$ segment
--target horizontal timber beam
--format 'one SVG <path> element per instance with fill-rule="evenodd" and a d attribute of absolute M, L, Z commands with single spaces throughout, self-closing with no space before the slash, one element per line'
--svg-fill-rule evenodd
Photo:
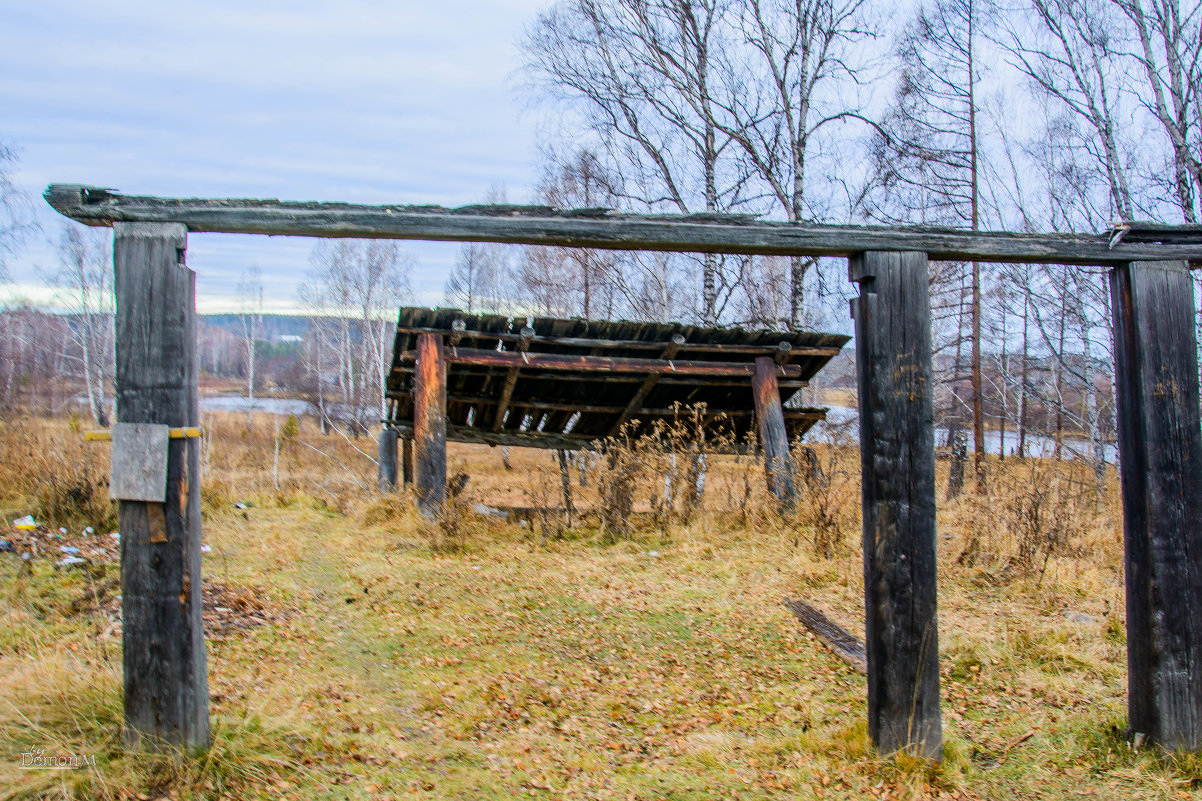
<path fill-rule="evenodd" d="M 663 361 L 652 359 L 496 351 L 461 348 L 455 348 L 448 351 L 445 358 L 448 363 L 472 366 L 517 368 L 580 372 L 616 372 L 702 376 L 751 377 L 755 369 L 755 363 L 707 361 Z M 778 377 L 798 379 L 803 373 L 798 365 L 776 365 Z M 416 351 L 404 351 L 399 356 L 400 361 L 413 362 L 416 358 Z"/>
<path fill-rule="evenodd" d="M 783 350 L 789 357 L 802 356 L 837 356 L 841 351 L 840 347 L 795 346 L 784 348 L 787 343 L 778 343 L 761 345 L 685 343 L 679 346 L 679 350 L 702 353 L 731 353 L 765 355 L 775 355 Z M 539 344 L 587 348 L 611 348 L 637 350 L 663 351 L 672 343 L 638 340 L 615 340 L 579 337 L 535 336 L 531 339 L 532 344 Z M 508 332 L 490 332 L 466 330 L 449 332 L 460 339 L 515 341 L 519 340 L 519 334 Z M 406 334 L 435 333 L 448 333 L 443 329 L 420 327 L 398 326 L 396 332 Z"/>
<path fill-rule="evenodd" d="M 626 406 L 614 406 L 553 402 L 534 399 L 522 399 L 516 403 L 529 413 L 549 411 L 560 411 L 605 414 L 618 414 L 626 411 Z M 642 407 L 632 409 L 632 417 L 655 417 L 692 416 L 692 407 L 682 405 L 678 410 L 664 407 Z M 482 396 L 457 395 L 448 393 L 447 405 L 461 403 L 484 406 L 490 406 L 499 404 L 498 399 Z M 754 414 L 752 409 L 712 409 L 706 408 L 703 413 L 704 418 L 708 420 L 724 416 L 731 417 L 743 417 Z M 786 419 L 823 419 L 825 412 L 813 409 L 787 409 L 783 410 Z M 388 392 L 388 398 L 409 398 L 412 394 L 406 391 Z"/>
<path fill-rule="evenodd" d="M 1202 241 L 1112 242 L 1112 236 L 1092 234 L 1025 234 L 932 228 L 829 225 L 767 221 L 740 215 L 621 215 L 605 209 L 556 210 L 548 207 L 494 206 L 443 207 L 390 205 L 373 206 L 333 203 L 287 202 L 271 199 L 179 199 L 124 195 L 105 189 L 74 184 L 51 184 L 43 194 L 47 202 L 64 216 L 92 226 L 110 226 L 116 222 L 159 222 L 184 224 L 189 231 L 345 238 L 385 238 L 439 241 L 467 241 L 651 251 L 848 257 L 863 251 L 922 251 L 933 260 L 1068 264 L 1110 266 L 1132 261 L 1178 259 L 1202 266 Z"/>

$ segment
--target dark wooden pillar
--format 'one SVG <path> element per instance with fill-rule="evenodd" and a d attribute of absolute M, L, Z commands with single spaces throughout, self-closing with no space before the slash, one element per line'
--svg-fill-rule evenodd
<path fill-rule="evenodd" d="M 1202 751 L 1202 450 L 1194 296 L 1190 274 L 1184 262 L 1136 262 L 1113 269 L 1110 274 L 1115 351 L 1119 449 L 1124 517 L 1129 706 L 1129 723 L 1133 733 L 1140 733 L 1169 748 Z"/>
<path fill-rule="evenodd" d="M 394 429 L 384 428 L 379 435 L 378 450 L 378 488 L 381 493 L 396 492 L 398 485 L 398 434 Z"/>
<path fill-rule="evenodd" d="M 424 514 L 432 515 L 438 514 L 445 500 L 446 486 L 446 370 L 442 344 L 438 334 L 422 333 L 418 335 L 414 385 L 414 435 L 416 494 L 419 507 Z"/>
<path fill-rule="evenodd" d="M 405 487 L 413 486 L 413 441 L 411 437 L 401 437 L 401 466 L 402 482 Z"/>
<path fill-rule="evenodd" d="M 145 747 L 176 746 L 190 749 L 207 747 L 209 740 L 207 669 L 202 617 L 200 475 L 200 439 L 170 439 L 167 446 L 166 503 L 120 500 L 125 738 L 130 745 Z M 118 421 L 184 427 L 199 426 L 196 349 L 194 273 L 184 265 L 186 227 L 178 224 L 116 223 L 114 229 L 116 368 L 116 400 Z"/>
<path fill-rule="evenodd" d="M 941 729 L 936 602 L 936 526 L 931 334 L 926 253 L 916 252 L 865 252 L 850 259 L 850 278 L 860 285 L 860 296 L 852 302 L 856 331 L 862 487 L 869 732 L 876 747 L 887 754 L 902 749 L 936 760 L 941 757 Z"/>
<path fill-rule="evenodd" d="M 753 389 L 757 421 L 769 489 L 785 508 L 793 508 L 796 500 L 794 479 L 788 441 L 776 372 L 777 366 L 773 358 L 764 356 L 756 359 L 753 377 Z"/>

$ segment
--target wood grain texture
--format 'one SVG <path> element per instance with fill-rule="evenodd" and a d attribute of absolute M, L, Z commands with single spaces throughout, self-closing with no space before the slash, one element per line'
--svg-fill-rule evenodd
<path fill-rule="evenodd" d="M 434 206 L 369 206 L 334 203 L 286 202 L 270 199 L 181 199 L 123 195 L 104 189 L 73 184 L 54 184 L 43 193 L 46 201 L 61 214 L 88 225 L 103 226 L 123 221 L 182 223 L 191 231 L 346 238 L 388 238 L 441 241 L 470 241 L 651 251 L 848 257 L 865 250 L 924 251 L 934 260 L 1109 265 L 1144 259 L 1186 259 L 1202 264 L 1202 243 L 1117 243 L 1112 249 L 1108 234 L 1019 234 L 1000 232 L 973 232 L 953 229 L 820 225 L 766 221 L 739 215 L 625 215 L 602 209 L 559 210 L 546 207 L 472 206 L 451 209 Z"/>
<path fill-rule="evenodd" d="M 200 451 L 198 439 L 186 438 L 168 441 L 167 504 L 120 501 L 125 737 L 131 745 L 148 748 L 169 747 L 202 748 L 209 744 L 207 669 L 202 616 L 200 485 Z M 186 242 L 185 227 L 177 224 L 122 223 L 114 226 L 117 417 L 124 423 L 150 423 L 181 427 L 199 426 L 197 378 L 194 273 L 183 265 Z"/>
<path fill-rule="evenodd" d="M 837 656 L 862 675 L 867 673 L 867 656 L 864 642 L 833 621 L 820 610 L 802 599 L 786 599 L 784 603 L 804 625 L 810 631 Z"/>
<path fill-rule="evenodd" d="M 413 450 L 413 441 L 412 436 L 401 437 L 401 460 L 402 482 L 405 487 L 413 486 L 414 459 Z"/>
<path fill-rule="evenodd" d="M 763 453 L 768 488 L 786 510 L 796 505 L 796 489 L 787 433 L 776 372 L 778 368 L 772 357 L 762 356 L 755 359 L 752 385 L 760 444 Z"/>
<path fill-rule="evenodd" d="M 1202 424 L 1200 418 L 1194 296 L 1191 278 L 1182 262 L 1144 262 L 1116 268 L 1110 274 L 1116 362 L 1117 419 L 1124 518 L 1129 704 L 1130 728 L 1168 748 L 1202 751 Z"/>
<path fill-rule="evenodd" d="M 395 492 L 398 487 L 398 436 L 396 431 L 390 428 L 384 428 L 380 433 L 378 441 L 378 488 L 381 493 L 388 493 Z"/>
<path fill-rule="evenodd" d="M 424 514 L 437 516 L 441 511 L 446 497 L 446 446 L 447 434 L 446 411 L 446 366 L 440 337 L 433 334 L 418 335 L 416 367 L 414 379 L 414 437 L 415 491 L 418 504 Z"/>
<path fill-rule="evenodd" d="M 750 362 L 690 361 L 663 360 L 592 355 L 568 355 L 495 351 L 465 348 L 456 348 L 444 356 L 446 362 L 458 365 L 520 369 L 577 372 L 676 374 L 692 376 L 752 377 L 756 366 Z M 802 374 L 802 369 L 796 365 L 778 365 L 769 357 L 768 362 L 775 374 L 783 378 L 798 379 Z M 417 361 L 417 351 L 404 351 L 399 356 L 401 362 Z"/>
<path fill-rule="evenodd" d="M 927 261 L 925 253 L 867 252 L 850 260 L 850 278 L 860 285 L 860 295 L 853 302 L 856 331 L 862 486 L 869 732 L 877 748 L 886 753 L 904 749 L 932 759 L 941 758 L 941 734 L 936 595 L 935 467 L 930 318 Z"/>

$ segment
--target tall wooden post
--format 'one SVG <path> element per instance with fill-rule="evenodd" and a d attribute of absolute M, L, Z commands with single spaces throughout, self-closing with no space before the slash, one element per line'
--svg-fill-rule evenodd
<path fill-rule="evenodd" d="M 794 507 L 796 501 L 795 486 L 788 441 L 776 372 L 776 364 L 773 358 L 765 356 L 756 358 L 753 379 L 753 390 L 757 421 L 764 457 L 769 489 L 786 509 Z"/>
<path fill-rule="evenodd" d="M 401 468 L 402 482 L 403 486 L 408 487 L 413 485 L 414 460 L 413 455 L 413 439 L 407 436 L 401 438 Z"/>
<path fill-rule="evenodd" d="M 1184 262 L 1135 262 L 1113 269 L 1110 274 L 1115 351 L 1119 449 L 1124 517 L 1129 711 L 1130 728 L 1169 748 L 1202 751 L 1202 450 L 1194 296 L 1190 274 Z"/>
<path fill-rule="evenodd" d="M 932 387 L 932 361 L 927 259 L 923 252 L 866 252 L 849 259 L 849 277 L 860 285 L 860 296 L 852 302 L 856 333 L 862 486 L 869 731 L 876 748 L 888 753 L 903 749 L 938 761 L 942 754 L 936 603 L 936 539 L 934 434 Z"/>
<path fill-rule="evenodd" d="M 395 492 L 398 487 L 398 434 L 394 429 L 386 427 L 380 432 L 378 444 L 378 488 L 381 493 L 388 493 Z"/>
<path fill-rule="evenodd" d="M 418 336 L 413 395 L 414 407 L 415 490 L 419 507 L 424 514 L 435 515 L 440 512 L 445 500 L 446 486 L 446 370 L 442 344 L 439 335 L 421 332 Z"/>
<path fill-rule="evenodd" d="M 200 474 L 199 439 L 170 439 L 167 446 L 166 503 L 120 500 L 125 737 L 131 745 L 154 748 L 164 745 L 201 749 L 209 744 L 208 687 L 202 615 Z M 116 367 L 116 400 L 118 421 L 184 427 L 199 426 L 196 344 L 194 273 L 184 265 L 186 227 L 179 224 L 115 223 L 114 232 Z"/>

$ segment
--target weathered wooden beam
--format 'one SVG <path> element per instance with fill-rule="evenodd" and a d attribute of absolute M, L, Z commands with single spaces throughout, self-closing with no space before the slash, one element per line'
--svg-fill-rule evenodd
<path fill-rule="evenodd" d="M 556 450 L 556 456 L 560 470 L 561 486 L 566 513 L 565 518 L 567 527 L 570 529 L 573 524 L 573 518 L 574 508 L 572 499 L 571 480 L 567 456 L 568 451 L 564 450 Z"/>
<path fill-rule="evenodd" d="M 379 434 L 378 449 L 378 488 L 381 493 L 388 493 L 395 492 L 398 487 L 398 436 L 396 430 L 386 427 Z"/>
<path fill-rule="evenodd" d="M 437 515 L 442 511 L 446 493 L 446 445 L 447 437 L 446 408 L 446 368 L 441 338 L 431 334 L 423 334 L 418 336 L 414 396 L 415 495 L 420 509 L 425 515 Z"/>
<path fill-rule="evenodd" d="M 73 184 L 53 184 L 43 193 L 47 202 L 64 216 L 89 225 L 104 226 L 123 221 L 182 223 L 191 231 L 345 238 L 388 238 L 441 241 L 468 241 L 652 251 L 849 257 L 863 250 L 924 251 L 934 260 L 1107 265 L 1150 259 L 1183 259 L 1202 264 L 1202 244 L 1145 244 L 1120 242 L 1112 248 L 1107 234 L 1022 234 L 941 229 L 809 224 L 767 221 L 736 215 L 626 215 L 600 209 L 558 210 L 545 207 L 475 206 L 453 209 L 430 206 L 369 206 L 332 203 L 286 202 L 270 199 L 179 199 L 123 195 L 109 190 Z"/>
<path fill-rule="evenodd" d="M 941 758 L 941 730 L 936 602 L 936 526 L 932 356 L 927 259 L 925 253 L 868 252 L 850 259 L 850 278 L 859 284 L 861 294 L 853 302 L 856 331 L 862 490 L 869 732 L 876 747 L 886 753 L 905 750 L 936 760 Z"/>
<path fill-rule="evenodd" d="M 543 353 L 521 353 L 459 348 L 444 357 L 449 364 L 486 367 L 498 367 L 550 371 L 591 372 L 625 372 L 706 376 L 751 377 L 756 370 L 752 362 L 701 361 L 662 361 L 651 359 L 581 355 L 567 355 Z M 802 368 L 794 364 L 777 365 L 768 360 L 778 377 L 796 379 L 802 376 Z M 401 361 L 414 361 L 417 357 L 417 351 L 405 351 L 398 355 Z"/>
<path fill-rule="evenodd" d="M 802 623 L 813 634 L 837 656 L 862 675 L 867 673 L 867 659 L 865 645 L 860 639 L 829 618 L 820 610 L 802 599 L 785 599 L 784 603 Z"/>
<path fill-rule="evenodd" d="M 683 350 L 690 353 L 732 353 L 756 355 L 777 355 L 784 349 L 789 358 L 801 356 L 835 356 L 842 351 L 840 347 L 806 346 L 796 346 L 786 342 L 771 345 L 723 344 L 690 343 Z M 663 342 L 640 340 L 615 340 L 581 337 L 567 337 L 535 335 L 531 340 L 533 345 L 541 345 L 588 348 L 660 351 L 665 347 Z M 468 330 L 466 328 L 458 333 L 459 338 L 474 340 L 518 341 L 521 335 L 510 332 L 489 332 Z M 412 334 L 427 333 L 446 334 L 446 329 L 398 325 L 397 333 Z M 456 339 L 454 330 L 449 339 Z"/>
<path fill-rule="evenodd" d="M 413 440 L 412 436 L 401 437 L 401 462 L 402 480 L 403 486 L 408 487 L 413 486 L 414 460 L 414 455 Z"/>
<path fill-rule="evenodd" d="M 652 373 L 645 378 L 635 394 L 621 411 L 609 431 L 609 436 L 616 436 L 626 422 L 642 404 L 647 396 L 657 383 L 661 375 L 660 373 Z M 660 358 L 665 361 L 672 360 L 686 342 L 686 338 L 679 333 L 673 335 L 669 343 L 660 346 L 662 350 Z"/>
<path fill-rule="evenodd" d="M 537 411 L 556 411 L 607 414 L 620 414 L 628 407 L 571 403 L 523 399 L 522 404 L 524 408 Z M 678 410 L 670 407 L 639 407 L 630 413 L 630 418 L 669 417 L 678 414 Z M 496 405 L 498 400 L 486 396 L 451 394 L 448 390 L 448 403 L 465 403 L 486 406 Z M 724 416 L 732 418 L 744 417 L 755 413 L 753 409 L 729 409 L 707 408 L 703 416 L 706 420 Z M 819 410 L 810 408 L 794 409 L 785 408 L 783 412 L 785 419 L 822 419 L 824 413 Z M 389 397 L 410 397 L 411 393 L 407 391 L 388 392 Z M 687 411 L 689 407 L 681 406 L 681 411 Z"/>
<path fill-rule="evenodd" d="M 131 745 L 154 749 L 163 747 L 204 748 L 209 744 L 209 702 L 202 612 L 200 466 L 199 439 L 168 439 L 166 496 L 164 503 L 120 500 L 122 617 L 125 739 Z M 114 226 L 116 381 L 117 417 L 123 423 L 149 423 L 181 428 L 199 426 L 195 308 L 195 274 L 184 265 L 186 229 L 180 224 L 121 223 Z"/>
<path fill-rule="evenodd" d="M 796 492 L 787 432 L 776 372 L 779 368 L 770 356 L 756 357 L 752 385 L 760 443 L 764 456 L 764 463 L 769 489 L 786 510 L 796 505 Z"/>
<path fill-rule="evenodd" d="M 502 391 L 494 413 L 491 427 L 494 432 L 501 431 L 505 421 L 505 415 L 508 410 L 513 391 L 516 385 L 520 372 L 520 365 L 514 364 L 508 369 Z M 534 335 L 533 329 L 525 325 L 520 331 L 516 346 L 516 353 L 523 353 L 527 350 Z"/>
<path fill-rule="evenodd" d="M 1170 749 L 1202 751 L 1202 453 L 1194 292 L 1191 277 L 1182 262 L 1143 262 L 1118 267 L 1110 273 L 1116 364 L 1117 421 L 1124 518 L 1129 724 L 1132 730 Z"/>

